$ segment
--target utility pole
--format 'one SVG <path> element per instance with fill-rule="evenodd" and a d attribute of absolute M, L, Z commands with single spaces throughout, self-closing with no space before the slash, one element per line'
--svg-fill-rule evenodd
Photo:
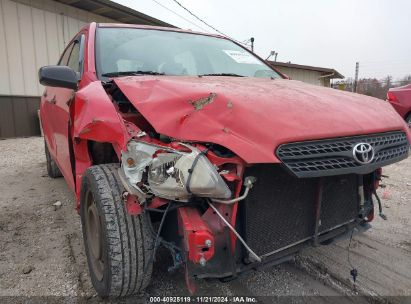
<path fill-rule="evenodd" d="M 252 37 L 250 38 L 251 44 L 251 51 L 254 52 L 254 37 Z"/>
<path fill-rule="evenodd" d="M 357 90 L 358 80 L 359 66 L 359 62 L 356 62 L 355 77 L 354 83 L 353 87 L 352 92 L 355 92 L 356 94 Z"/>

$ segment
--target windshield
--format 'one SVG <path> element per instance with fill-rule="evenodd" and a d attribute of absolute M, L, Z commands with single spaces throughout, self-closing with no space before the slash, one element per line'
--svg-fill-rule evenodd
<path fill-rule="evenodd" d="M 187 75 L 195 76 L 200 75 L 233 76 L 279 78 L 282 77 L 250 52 L 227 39 L 195 34 L 166 31 L 129 28 L 98 28 L 96 36 L 96 67 L 99 78 L 119 76 L 129 74 L 176 75 L 180 76 Z"/>

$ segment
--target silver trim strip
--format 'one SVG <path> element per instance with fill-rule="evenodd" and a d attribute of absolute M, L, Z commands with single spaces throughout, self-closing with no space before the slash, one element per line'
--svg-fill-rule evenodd
<path fill-rule="evenodd" d="M 231 230 L 237 237 L 244 246 L 254 258 L 256 261 L 261 262 L 262 260 L 247 244 L 244 240 L 231 224 L 223 217 L 214 205 L 210 202 L 207 203 L 210 205 L 210 206 L 216 213 L 221 219 Z"/>
<path fill-rule="evenodd" d="M 267 257 L 271 255 L 289 248 L 304 242 L 313 238 L 313 236 L 310 236 L 294 243 L 288 245 L 284 247 L 278 249 L 274 251 L 264 254 L 261 256 L 262 258 Z M 330 231 L 336 229 L 345 225 L 351 223 L 355 221 L 355 219 L 352 220 L 336 226 L 324 231 L 322 231 L 320 235 L 321 235 Z"/>

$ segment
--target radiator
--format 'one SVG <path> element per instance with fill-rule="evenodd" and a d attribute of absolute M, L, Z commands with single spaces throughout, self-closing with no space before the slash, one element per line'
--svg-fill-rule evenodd
<path fill-rule="evenodd" d="M 259 255 L 268 255 L 315 236 L 315 217 L 316 197 L 319 178 L 298 178 L 288 172 L 282 165 L 260 164 L 247 168 L 245 176 L 257 176 L 257 182 L 246 199 L 240 203 L 242 208 L 243 224 L 242 231 L 249 246 Z M 358 216 L 359 208 L 358 183 L 358 175 L 346 175 L 323 177 L 323 190 L 321 207 L 319 232 L 322 233 L 354 220 Z"/>

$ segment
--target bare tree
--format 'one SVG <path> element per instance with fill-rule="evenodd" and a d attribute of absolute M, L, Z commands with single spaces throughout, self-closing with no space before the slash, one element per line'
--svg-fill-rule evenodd
<path fill-rule="evenodd" d="M 411 83 L 411 75 L 408 75 L 398 80 L 394 81 L 392 76 L 388 75 L 382 79 L 370 78 L 362 78 L 358 80 L 357 89 L 357 93 L 375 97 L 381 99 L 385 99 L 387 93 L 390 88 L 394 87 L 403 86 Z M 352 91 L 353 82 L 352 78 L 347 78 L 346 80 L 340 81 L 334 83 L 333 88 L 348 91 Z"/>
<path fill-rule="evenodd" d="M 408 75 L 404 77 L 399 81 L 400 85 L 401 86 L 408 85 L 406 84 L 411 84 L 411 74 L 409 75 Z"/>

